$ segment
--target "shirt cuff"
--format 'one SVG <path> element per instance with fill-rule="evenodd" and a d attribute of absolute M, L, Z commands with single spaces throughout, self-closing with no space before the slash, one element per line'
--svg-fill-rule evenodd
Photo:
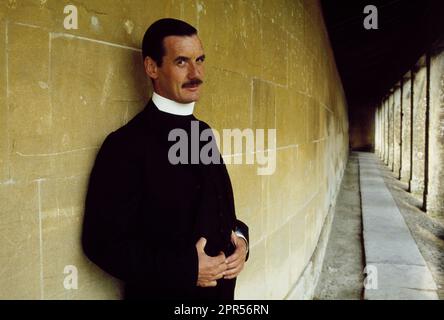
<path fill-rule="evenodd" d="M 245 240 L 246 246 L 246 253 L 250 252 L 249 251 L 249 247 L 248 240 L 246 238 L 240 231 L 236 230 L 235 233 L 237 236 Z"/>

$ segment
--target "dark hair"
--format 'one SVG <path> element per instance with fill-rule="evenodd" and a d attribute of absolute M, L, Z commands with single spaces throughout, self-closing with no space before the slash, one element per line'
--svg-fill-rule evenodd
<path fill-rule="evenodd" d="M 160 68 L 162 64 L 162 59 L 165 54 L 165 48 L 163 42 L 164 38 L 168 36 L 189 36 L 196 35 L 197 31 L 194 27 L 187 23 L 183 21 L 171 18 L 165 18 L 156 21 L 149 27 L 145 33 L 142 44 L 142 55 L 144 60 L 148 56 L 152 58 Z"/>

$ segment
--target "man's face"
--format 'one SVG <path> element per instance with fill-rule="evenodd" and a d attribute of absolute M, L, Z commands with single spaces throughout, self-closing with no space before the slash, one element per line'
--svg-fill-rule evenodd
<path fill-rule="evenodd" d="M 154 79 L 154 88 L 157 93 L 164 97 L 180 103 L 189 103 L 198 100 L 200 96 L 201 86 L 203 82 L 204 70 L 204 61 L 205 57 L 201 43 L 197 35 L 191 36 L 169 36 L 164 39 L 165 54 L 163 58 L 162 67 L 156 67 Z"/>

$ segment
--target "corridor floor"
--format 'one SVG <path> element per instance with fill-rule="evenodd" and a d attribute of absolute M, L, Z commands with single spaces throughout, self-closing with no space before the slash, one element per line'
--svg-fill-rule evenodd
<path fill-rule="evenodd" d="M 350 153 L 349 159 L 344 174 L 336 205 L 335 211 L 321 274 L 315 292 L 314 299 L 361 299 L 364 277 L 363 273 L 364 265 L 364 259 L 362 243 L 362 226 L 359 187 L 359 167 L 358 154 L 354 153 Z"/>
<path fill-rule="evenodd" d="M 315 292 L 314 299 L 361 299 L 365 297 L 369 299 L 385 299 L 389 298 L 410 299 L 424 299 L 436 297 L 443 299 L 444 273 L 444 224 L 442 219 L 431 218 L 419 209 L 421 203 L 406 190 L 406 186 L 394 177 L 392 173 L 374 154 L 351 152 L 339 194 L 322 271 Z M 385 190 L 385 199 L 390 201 L 392 195 L 391 203 L 393 210 L 388 211 L 392 218 L 385 223 L 396 222 L 394 227 L 402 226 L 405 231 L 392 234 L 403 239 L 407 239 L 400 252 L 390 253 L 390 244 L 380 246 L 381 236 L 386 237 L 387 233 L 379 231 L 386 226 L 380 222 L 377 216 L 372 216 L 369 210 L 373 203 L 380 203 L 373 198 L 369 198 L 367 190 L 378 191 L 382 186 Z M 367 257 L 373 265 L 379 258 L 378 270 L 381 290 L 364 290 L 364 269 Z M 403 282 L 407 279 L 417 283 L 409 284 L 413 288 L 419 283 L 418 289 L 393 288 L 383 288 L 388 283 L 396 288 L 396 279 L 402 279 L 400 287 L 404 287 Z M 364 203 L 364 221 L 366 221 L 366 249 L 363 244 L 362 203 Z M 417 260 L 403 262 L 402 251 L 407 250 L 405 255 L 409 260 L 410 252 L 416 252 Z M 371 170 L 378 173 L 380 186 L 375 190 L 370 189 L 376 186 Z M 359 156 L 361 157 L 362 175 L 367 175 L 368 180 L 360 178 Z M 409 275 L 413 271 L 412 276 L 405 277 L 406 269 Z M 382 209 L 377 209 L 375 214 L 377 215 Z M 371 162 L 370 170 L 366 165 Z M 394 239 L 390 235 L 388 241 Z M 422 263 L 417 261 L 423 257 Z"/>

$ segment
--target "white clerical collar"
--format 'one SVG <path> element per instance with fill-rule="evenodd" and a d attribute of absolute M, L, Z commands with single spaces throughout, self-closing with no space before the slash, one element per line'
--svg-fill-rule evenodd
<path fill-rule="evenodd" d="M 155 92 L 153 92 L 152 99 L 153 103 L 155 104 L 158 109 L 164 112 L 177 115 L 184 115 L 182 116 L 194 114 L 193 113 L 195 102 L 187 103 L 188 104 L 179 103 L 177 102 L 161 96 Z"/>

